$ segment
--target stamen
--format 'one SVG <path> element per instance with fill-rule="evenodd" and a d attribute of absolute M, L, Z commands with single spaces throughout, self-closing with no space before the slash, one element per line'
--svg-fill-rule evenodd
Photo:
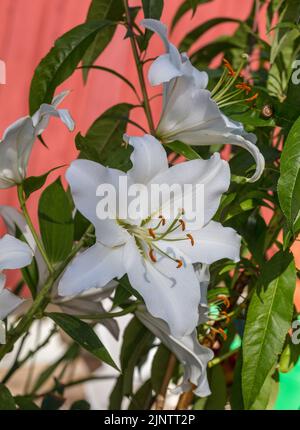
<path fill-rule="evenodd" d="M 229 315 L 228 315 L 226 311 L 221 311 L 221 315 L 222 315 L 224 316 L 226 320 L 225 321 L 227 325 L 230 323 L 231 319 Z"/>
<path fill-rule="evenodd" d="M 178 264 L 176 268 L 181 268 L 183 264 L 182 260 L 176 260 L 176 261 Z"/>
<path fill-rule="evenodd" d="M 255 94 L 251 97 L 246 99 L 245 101 L 248 102 L 250 102 L 258 98 L 259 94 L 260 93 L 257 93 Z"/>
<path fill-rule="evenodd" d="M 224 58 L 223 59 L 224 65 L 225 67 L 228 71 L 228 75 L 233 76 L 235 76 L 235 72 L 232 66 L 228 60 Z"/>
<path fill-rule="evenodd" d="M 217 297 L 224 303 L 227 309 L 231 306 L 230 300 L 229 300 L 227 296 L 223 295 L 218 295 Z"/>
<path fill-rule="evenodd" d="M 186 225 L 184 221 L 185 220 L 180 219 L 178 220 L 181 226 L 183 232 L 186 228 Z"/>
<path fill-rule="evenodd" d="M 156 236 L 152 228 L 149 228 L 148 231 L 150 236 L 154 239 L 156 238 Z"/>
<path fill-rule="evenodd" d="M 190 234 L 185 235 L 188 237 L 186 238 L 189 238 L 191 242 L 191 245 L 194 246 L 195 242 L 193 236 Z"/>
<path fill-rule="evenodd" d="M 154 251 L 151 247 L 149 251 L 149 256 L 150 258 L 154 263 L 158 261 L 157 260 L 154 254 Z"/>
<path fill-rule="evenodd" d="M 160 224 L 161 222 L 162 226 L 164 226 L 166 222 L 166 219 L 162 216 L 164 215 L 159 215 L 160 220 L 161 218 Z"/>
<path fill-rule="evenodd" d="M 234 86 L 238 89 L 241 89 L 245 91 L 247 95 L 248 94 L 252 91 L 252 90 L 251 86 L 247 84 L 245 82 L 239 83 Z"/>

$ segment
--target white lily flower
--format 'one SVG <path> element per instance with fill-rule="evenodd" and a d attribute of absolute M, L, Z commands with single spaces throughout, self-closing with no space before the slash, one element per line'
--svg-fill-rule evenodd
<path fill-rule="evenodd" d="M 70 297 L 60 297 L 57 290 L 58 282 L 55 283 L 51 292 L 51 303 L 59 308 L 62 311 L 71 315 L 88 314 L 100 314 L 106 311 L 105 310 L 102 304 L 102 300 L 110 296 L 117 285 L 117 283 L 113 281 L 102 289 L 93 289 L 87 292 Z M 19 211 L 12 207 L 8 206 L 0 206 L 0 215 L 4 220 L 8 233 L 15 236 L 17 227 L 23 235 L 33 252 L 37 264 L 39 279 L 38 285 L 37 287 L 38 291 L 43 287 L 48 275 L 48 270 L 43 258 L 36 244 L 33 236 L 28 226 L 24 217 Z M 119 333 L 118 323 L 112 319 L 101 320 L 101 324 L 105 326 L 116 339 L 118 339 Z"/>
<path fill-rule="evenodd" d="M 152 85 L 163 84 L 163 109 L 156 133 L 158 138 L 164 143 L 169 143 L 177 140 L 190 145 L 232 144 L 242 147 L 249 151 L 256 161 L 256 171 L 249 181 L 253 182 L 259 179 L 264 169 L 264 158 L 256 145 L 257 138 L 254 134 L 245 132 L 242 123 L 231 120 L 222 113 L 221 108 L 236 102 L 234 97 L 251 90 L 249 86 L 244 84 L 236 84 L 240 70 L 235 73 L 227 62 L 232 76 L 227 79 L 225 72 L 215 89 L 211 92 L 206 89 L 208 82 L 208 76 L 206 72 L 200 72 L 192 65 L 186 53 L 180 54 L 176 47 L 168 41 L 166 26 L 159 21 L 151 19 L 144 19 L 141 23 L 144 27 L 157 33 L 163 41 L 167 53 L 158 57 L 149 68 L 149 80 Z M 258 95 L 244 99 L 247 103 Z"/>
<path fill-rule="evenodd" d="M 1 271 L 8 269 L 15 269 L 24 267 L 30 264 L 32 260 L 33 253 L 29 246 L 23 242 L 7 234 L 7 235 L 0 239 L 0 343 L 5 343 L 5 326 L 2 320 L 6 318 L 9 314 L 22 304 L 23 300 L 12 293 L 7 289 L 4 288 L 5 284 L 5 276 Z"/>
<path fill-rule="evenodd" d="M 71 132 L 74 128 L 74 123 L 67 109 L 57 109 L 58 105 L 69 92 L 64 92 L 53 98 L 52 104 L 42 104 L 39 109 L 32 117 L 28 116 L 21 118 L 12 124 L 6 129 L 0 142 L 0 189 L 8 188 L 20 183 L 26 178 L 26 171 L 30 155 L 35 139 L 44 131 L 47 126 L 51 116 L 59 117 L 63 123 L 67 126 Z"/>
<path fill-rule="evenodd" d="M 206 347 L 201 345 L 197 338 L 197 331 L 195 330 L 190 334 L 188 334 L 179 339 L 175 337 L 171 334 L 167 324 L 163 321 L 150 315 L 146 310 L 141 307 L 135 313 L 137 317 L 155 336 L 159 338 L 166 347 L 175 354 L 175 355 L 182 364 L 184 368 L 183 383 L 172 392 L 179 393 L 189 391 L 193 385 L 195 386 L 194 393 L 200 397 L 205 397 L 211 394 L 208 383 L 206 370 L 208 362 L 213 359 L 214 355 L 213 351 Z"/>
<path fill-rule="evenodd" d="M 214 154 L 209 161 L 199 159 L 168 167 L 167 155 L 162 145 L 152 136 L 146 135 L 142 137 L 124 137 L 134 148 L 131 158 L 133 166 L 126 174 L 118 170 L 107 168 L 90 160 L 77 160 L 72 163 L 66 175 L 76 207 L 96 227 L 96 244 L 75 258 L 67 268 L 59 284 L 59 294 L 64 296 L 77 294 L 92 287 L 103 287 L 114 278 L 120 278 L 127 273 L 130 283 L 141 295 L 145 301 L 148 311 L 154 316 L 167 322 L 173 336 L 182 337 L 192 332 L 198 323 L 200 295 L 199 282 L 192 264 L 198 262 L 209 264 L 222 258 L 227 258 L 239 261 L 240 238 L 233 229 L 224 227 L 220 224 L 211 220 L 219 205 L 221 195 L 228 189 L 230 178 L 228 163 L 220 159 L 219 153 Z M 196 199 L 196 185 L 201 183 L 205 187 L 204 198 L 204 226 L 188 221 L 188 213 L 176 217 L 163 224 L 163 208 L 171 201 L 162 201 L 155 216 L 145 211 L 140 220 L 120 219 L 117 213 L 115 219 L 98 219 L 96 208 L 99 201 L 96 192 L 100 184 L 111 184 L 116 191 L 117 199 L 127 205 L 127 198 L 119 187 L 119 178 L 125 178 L 132 184 L 144 185 L 148 189 L 154 184 L 191 184 L 193 191 L 190 197 Z M 161 213 L 161 219 L 157 226 L 157 213 Z"/>

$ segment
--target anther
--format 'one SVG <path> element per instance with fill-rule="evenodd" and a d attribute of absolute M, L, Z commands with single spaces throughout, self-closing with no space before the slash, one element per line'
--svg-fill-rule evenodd
<path fill-rule="evenodd" d="M 234 86 L 238 89 L 244 90 L 248 95 L 250 93 L 252 89 L 251 86 L 243 82 L 244 83 L 239 83 Z"/>
<path fill-rule="evenodd" d="M 190 234 L 185 235 L 190 239 L 192 247 L 193 245 L 194 247 L 195 242 L 193 236 Z"/>
<path fill-rule="evenodd" d="M 159 215 L 159 217 L 161 220 L 161 224 L 164 226 L 166 222 L 165 218 L 161 215 Z"/>
<path fill-rule="evenodd" d="M 182 260 L 176 260 L 176 261 L 178 264 L 176 268 L 181 268 L 183 264 Z"/>
<path fill-rule="evenodd" d="M 154 254 L 154 250 L 151 248 L 149 251 L 149 255 L 150 259 L 154 262 L 157 262 L 157 260 Z"/>
<path fill-rule="evenodd" d="M 255 93 L 252 97 L 245 99 L 246 102 L 250 102 L 258 98 L 259 94 L 260 93 Z"/>
<path fill-rule="evenodd" d="M 223 58 L 225 59 L 223 59 L 224 65 L 228 71 L 228 74 L 231 76 L 235 76 L 235 72 L 233 68 L 227 59 Z"/>
<path fill-rule="evenodd" d="M 152 228 L 149 228 L 148 231 L 150 236 L 154 239 L 156 238 L 156 236 Z"/>
<path fill-rule="evenodd" d="M 231 305 L 230 301 L 227 296 L 223 295 L 218 295 L 218 297 L 221 301 L 222 300 L 226 307 L 228 309 Z"/>
<path fill-rule="evenodd" d="M 186 225 L 184 221 L 185 220 L 180 219 L 178 220 L 181 226 L 183 232 L 186 228 Z"/>

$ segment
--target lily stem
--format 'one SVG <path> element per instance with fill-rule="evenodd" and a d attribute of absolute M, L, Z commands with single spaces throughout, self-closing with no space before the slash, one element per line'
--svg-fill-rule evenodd
<path fill-rule="evenodd" d="M 137 45 L 136 38 L 134 32 L 128 4 L 128 0 L 124 0 L 124 5 L 126 16 L 127 26 L 130 32 L 130 39 L 133 55 L 137 70 L 140 85 L 143 98 L 143 103 L 142 103 L 149 126 L 150 131 L 152 135 L 155 135 L 155 129 L 147 90 L 143 72 L 143 64 L 140 60 Z"/>
<path fill-rule="evenodd" d="M 164 408 L 166 396 L 169 384 L 173 374 L 177 361 L 177 360 L 176 356 L 172 353 L 171 352 L 169 359 L 164 377 L 162 383 L 159 394 L 157 396 L 155 403 L 155 409 L 158 410 L 163 410 Z"/>
<path fill-rule="evenodd" d="M 19 202 L 26 221 L 34 239 L 37 246 L 42 256 L 49 271 L 49 273 L 53 273 L 54 271 L 53 267 L 48 257 L 44 247 L 35 229 L 28 212 L 24 195 L 24 190 L 22 184 L 20 184 L 17 188 Z"/>

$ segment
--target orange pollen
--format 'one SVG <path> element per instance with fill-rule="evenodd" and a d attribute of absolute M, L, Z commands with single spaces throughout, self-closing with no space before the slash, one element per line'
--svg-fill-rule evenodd
<path fill-rule="evenodd" d="M 250 102 L 258 98 L 259 94 L 260 93 L 257 93 L 255 94 L 251 97 L 246 99 L 245 101 L 248 102 Z"/>
<path fill-rule="evenodd" d="M 182 260 L 177 260 L 175 261 L 179 264 L 175 267 L 177 268 L 181 268 L 183 264 Z"/>
<path fill-rule="evenodd" d="M 166 222 L 165 218 L 161 215 L 159 215 L 159 217 L 161 220 L 161 224 L 164 226 Z"/>
<path fill-rule="evenodd" d="M 181 219 L 178 220 L 181 226 L 183 232 L 185 230 L 186 226 L 185 222 Z"/>
<path fill-rule="evenodd" d="M 194 247 L 195 242 L 193 236 L 190 234 L 185 235 L 190 239 L 192 247 L 193 245 Z"/>
<path fill-rule="evenodd" d="M 235 88 L 236 87 L 238 89 L 240 89 L 245 90 L 246 94 L 249 94 L 251 91 L 252 90 L 251 86 L 243 82 L 243 83 L 236 84 Z"/>
<path fill-rule="evenodd" d="M 226 318 L 225 322 L 227 323 L 225 324 L 229 324 L 231 320 L 230 316 L 228 315 L 226 311 L 222 311 L 221 314 L 224 315 L 225 319 Z"/>
<path fill-rule="evenodd" d="M 149 255 L 150 259 L 154 262 L 157 262 L 157 260 L 154 254 L 154 250 L 151 248 L 149 251 Z"/>
<path fill-rule="evenodd" d="M 227 296 L 222 295 L 218 295 L 218 297 L 221 301 L 222 300 L 226 307 L 228 309 L 231 305 L 230 301 Z"/>
<path fill-rule="evenodd" d="M 229 62 L 229 61 L 224 58 L 223 60 L 225 68 L 227 68 L 228 72 L 229 75 L 231 76 L 235 76 L 235 72 L 232 66 Z"/>
<path fill-rule="evenodd" d="M 149 228 L 148 231 L 150 236 L 154 239 L 156 238 L 156 236 L 152 228 Z"/>
<path fill-rule="evenodd" d="M 219 328 L 218 331 L 226 342 L 227 339 L 227 335 L 223 329 L 221 328 Z"/>

